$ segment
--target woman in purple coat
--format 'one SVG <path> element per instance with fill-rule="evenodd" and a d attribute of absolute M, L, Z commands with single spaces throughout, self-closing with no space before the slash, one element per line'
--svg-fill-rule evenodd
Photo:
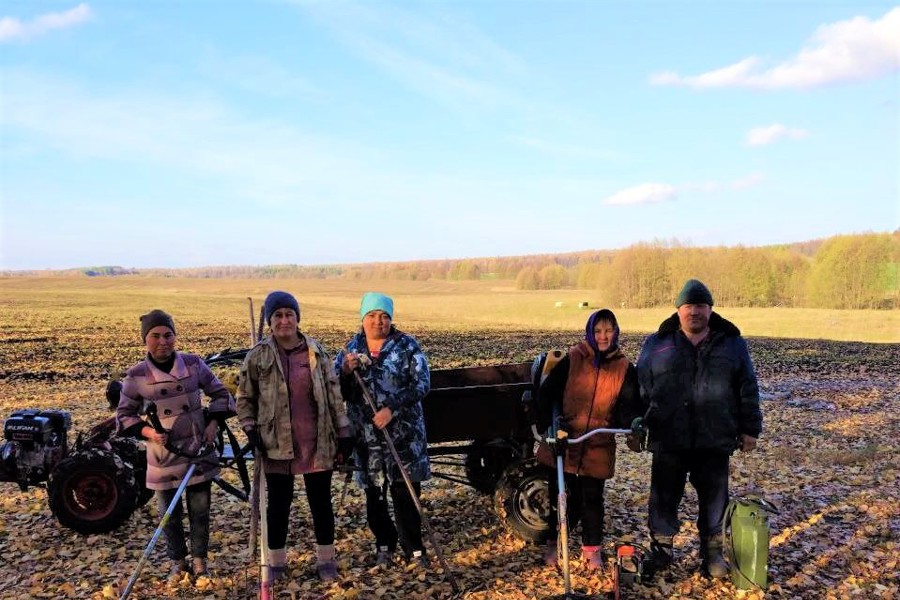
<path fill-rule="evenodd" d="M 172 317 L 161 310 L 154 310 L 140 317 L 142 338 L 147 350 L 146 357 L 128 371 L 123 383 L 119 404 L 116 413 L 117 427 L 120 435 L 132 435 L 147 442 L 147 468 L 146 487 L 155 491 L 160 514 L 164 512 L 172 500 L 192 461 L 197 465 L 185 491 L 190 525 L 192 571 L 187 562 L 188 551 L 182 521 L 182 502 L 178 503 L 164 529 L 167 545 L 167 556 L 171 561 L 170 580 L 179 580 L 186 572 L 198 577 L 207 575 L 207 550 L 209 537 L 211 482 L 219 473 L 218 458 L 215 450 L 194 461 L 199 448 L 214 443 L 219 420 L 235 415 L 235 401 L 223 384 L 219 381 L 200 357 L 176 351 L 176 333 Z M 155 406 L 161 424 L 166 433 L 159 432 L 142 418 L 152 402 Z M 205 409 L 201 402 L 201 391 L 211 399 Z"/>

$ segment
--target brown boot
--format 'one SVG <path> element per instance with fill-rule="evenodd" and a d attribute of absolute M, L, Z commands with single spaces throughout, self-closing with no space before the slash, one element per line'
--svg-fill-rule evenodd
<path fill-rule="evenodd" d="M 172 560 L 171 563 L 169 573 L 167 580 L 169 584 L 176 585 L 182 581 L 185 576 L 191 574 L 186 559 L 180 559 L 178 560 Z"/>
<path fill-rule="evenodd" d="M 701 546 L 700 553 L 702 561 L 701 564 L 701 570 L 709 577 L 717 579 L 727 577 L 729 570 L 728 565 L 723 556 L 723 542 L 721 536 L 712 536 L 707 538 L 701 539 Z"/>
<path fill-rule="evenodd" d="M 206 577 L 210 576 L 207 566 L 207 558 L 194 557 L 192 560 L 193 574 L 195 578 Z"/>

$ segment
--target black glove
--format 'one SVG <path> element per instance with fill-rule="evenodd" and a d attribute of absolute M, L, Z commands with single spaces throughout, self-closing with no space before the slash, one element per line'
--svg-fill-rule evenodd
<path fill-rule="evenodd" d="M 266 448 L 256 427 L 244 429 L 246 435 L 250 446 L 254 451 L 255 456 L 267 457 Z"/>
<path fill-rule="evenodd" d="M 638 417 L 631 422 L 631 433 L 626 436 L 626 443 L 629 449 L 635 452 L 641 452 L 646 449 L 647 429 L 644 418 Z"/>
<path fill-rule="evenodd" d="M 632 421 L 630 429 L 631 429 L 631 434 L 638 438 L 645 438 L 647 435 L 647 426 L 644 417 L 637 417 Z"/>
<path fill-rule="evenodd" d="M 346 464 L 350 459 L 355 447 L 355 438 L 351 437 L 339 437 L 337 440 L 337 454 L 334 461 L 339 465 Z"/>

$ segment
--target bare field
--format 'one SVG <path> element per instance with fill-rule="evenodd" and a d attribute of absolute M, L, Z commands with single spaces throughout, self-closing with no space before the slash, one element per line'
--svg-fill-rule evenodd
<path fill-rule="evenodd" d="M 292 290 L 301 301 L 302 326 L 334 351 L 356 327 L 359 293 L 376 288 L 396 295 L 398 325 L 418 337 L 435 368 L 526 361 L 547 348 L 566 346 L 578 339 L 587 313 L 572 306 L 554 309 L 555 294 L 493 290 L 483 283 L 171 280 L 134 278 L 106 279 L 0 279 L 0 419 L 17 407 L 58 408 L 73 411 L 73 430 L 83 430 L 107 416 L 103 391 L 109 376 L 133 364 L 141 355 L 137 316 L 154 307 L 173 312 L 182 349 L 202 354 L 248 344 L 248 295 L 259 301 L 273 288 Z M 720 309 L 747 333 L 763 390 L 765 427 L 758 452 L 733 458 L 732 492 L 761 494 L 782 509 L 772 522 L 770 598 L 894 598 L 900 594 L 900 500 L 897 433 L 900 429 L 900 345 L 776 338 L 754 333 L 752 313 Z M 0 598 L 117 598 L 159 520 L 152 502 L 111 535 L 82 536 L 60 526 L 49 511 L 44 489 L 19 490 L 13 483 L 1 483 L 0 493 Z M 539 564 L 540 551 L 507 533 L 496 517 L 490 498 L 457 484 L 434 479 L 425 485 L 424 501 L 444 551 L 469 600 L 542 598 L 563 592 L 561 574 Z M 437 573 L 414 568 L 386 571 L 368 567 L 371 539 L 364 522 L 364 498 L 352 486 L 337 520 L 337 548 L 342 577 L 331 585 L 318 584 L 313 574 L 314 550 L 309 513 L 299 489 L 292 518 L 289 558 L 294 577 L 279 597 L 358 599 L 450 598 L 450 587 Z M 254 560 L 247 551 L 248 505 L 215 490 L 211 560 L 213 577 L 199 586 L 166 587 L 160 573 L 164 554 L 158 547 L 133 596 L 141 599 L 170 597 L 238 599 L 253 598 Z M 635 591 L 635 598 L 761 598 L 761 593 L 735 591 L 729 583 L 708 581 L 698 576 L 694 494 L 688 492 L 683 508 L 683 533 L 676 538 L 677 563 L 670 573 Z M 644 541 L 650 456 L 620 451 L 617 473 L 606 489 L 608 542 L 629 537 Z M 625 352 L 634 359 L 644 334 L 669 314 L 666 310 L 620 311 Z M 587 577 L 573 542 L 573 586 L 599 594 L 611 590 L 611 575 Z M 842 320 L 840 330 L 859 331 L 869 319 L 897 324 L 895 314 L 822 316 Z M 803 320 L 796 312 L 786 323 Z"/>
<path fill-rule="evenodd" d="M 601 308 L 596 292 L 583 290 L 523 291 L 514 289 L 511 282 L 430 280 L 424 281 L 273 280 L 173 279 L 124 276 L 108 278 L 88 278 L 14 277 L 0 278 L 0 307 L 13 309 L 26 306 L 31 314 L 84 315 L 100 321 L 129 322 L 150 308 L 160 307 L 189 320 L 204 310 L 218 322 L 247 332 L 247 297 L 253 297 L 258 307 L 268 292 L 280 288 L 296 295 L 301 305 L 303 324 L 312 331 L 324 325 L 350 330 L 358 326 L 357 312 L 361 293 L 374 290 L 386 292 L 395 298 L 397 324 L 416 331 L 425 328 L 452 330 L 469 328 L 503 330 L 520 329 L 577 331 L 582 328 L 588 312 L 577 307 L 584 301 L 592 308 Z M 716 310 L 737 324 L 745 335 L 756 337 L 779 337 L 886 343 L 900 343 L 900 311 L 763 308 L 736 308 L 717 306 Z M 674 311 L 674 306 L 643 309 L 613 307 L 625 332 L 644 333 L 654 331 L 662 320 Z"/>

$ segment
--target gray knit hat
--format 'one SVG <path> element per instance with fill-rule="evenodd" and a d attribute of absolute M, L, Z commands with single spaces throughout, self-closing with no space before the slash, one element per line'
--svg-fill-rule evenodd
<path fill-rule="evenodd" d="M 142 341 L 146 342 L 146 337 L 149 331 L 155 327 L 160 326 L 165 326 L 172 330 L 173 333 L 176 333 L 173 319 L 169 314 L 159 309 L 155 309 L 140 317 L 141 327 L 141 333 Z"/>
<path fill-rule="evenodd" d="M 685 304 L 706 304 L 713 307 L 713 298 L 711 293 L 707 287 L 701 282 L 695 279 L 691 279 L 687 281 L 675 300 L 675 306 L 678 307 Z"/>
<path fill-rule="evenodd" d="M 272 291 L 266 298 L 264 304 L 264 316 L 266 324 L 270 325 L 271 317 L 274 312 L 280 308 L 288 308 L 293 310 L 299 321 L 300 315 L 300 308 L 298 302 L 294 296 L 289 293 L 282 291 Z"/>

